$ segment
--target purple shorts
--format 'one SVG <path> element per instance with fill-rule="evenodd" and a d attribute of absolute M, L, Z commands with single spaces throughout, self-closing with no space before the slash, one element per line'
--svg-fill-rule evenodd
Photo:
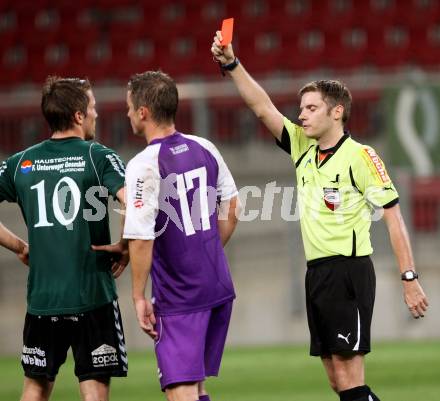
<path fill-rule="evenodd" d="M 157 318 L 156 329 L 158 333 L 158 339 L 155 344 L 155 350 L 158 366 L 158 371 L 161 388 L 164 392 L 166 387 L 172 384 L 203 381 L 206 377 L 218 375 L 232 311 L 232 301 L 209 310 L 173 316 L 162 316 Z"/>

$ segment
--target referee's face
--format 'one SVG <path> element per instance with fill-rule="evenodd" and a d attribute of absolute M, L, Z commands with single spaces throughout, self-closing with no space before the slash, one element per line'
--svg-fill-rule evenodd
<path fill-rule="evenodd" d="M 323 136 L 332 131 L 334 124 L 334 120 L 328 109 L 328 105 L 324 102 L 321 92 L 315 91 L 313 92 L 307 92 L 302 95 L 301 99 L 299 119 L 302 123 L 305 135 L 310 138 L 319 139 Z"/>

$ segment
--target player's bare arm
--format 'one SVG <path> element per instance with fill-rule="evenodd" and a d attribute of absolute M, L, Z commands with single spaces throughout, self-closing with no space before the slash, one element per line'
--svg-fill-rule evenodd
<path fill-rule="evenodd" d="M 225 246 L 231 237 L 237 225 L 239 216 L 240 216 L 242 208 L 238 195 L 228 200 L 222 201 L 219 206 L 218 220 L 218 224 L 220 236 L 223 247 Z"/>
<path fill-rule="evenodd" d="M 144 332 L 148 334 L 151 338 L 156 339 L 158 334 L 154 329 L 156 321 L 152 304 L 145 296 L 146 287 L 151 268 L 153 246 L 154 240 L 138 240 L 129 240 L 129 247 L 131 263 L 132 281 L 132 297 L 139 325 Z"/>
<path fill-rule="evenodd" d="M 254 80 L 240 63 L 234 70 L 229 72 L 241 96 L 246 103 L 256 115 L 265 125 L 276 139 L 281 140 L 281 136 L 283 128 L 283 116 L 274 105 L 265 90 Z M 212 43 L 211 51 L 215 60 L 219 61 L 223 66 L 231 63 L 236 59 L 233 51 L 232 45 L 222 46 L 221 43 L 222 38 L 221 31 L 217 31 Z"/>
<path fill-rule="evenodd" d="M 0 245 L 10 250 L 15 253 L 21 262 L 27 265 L 29 264 L 28 255 L 29 257 L 29 251 L 28 244 L 9 230 L 2 224 L 0 222 Z"/>
<path fill-rule="evenodd" d="M 400 272 L 403 273 L 408 270 L 415 270 L 415 266 L 410 244 L 409 236 L 398 204 L 390 208 L 384 209 L 384 218 L 389 232 L 391 243 L 399 265 Z M 418 280 L 416 279 L 410 281 L 403 281 L 404 299 L 410 311 L 414 318 L 423 317 L 426 312 L 428 305 L 428 300 Z"/>
<path fill-rule="evenodd" d="M 122 213 L 121 222 L 121 236 L 119 241 L 112 244 L 102 245 L 92 245 L 92 249 L 96 251 L 103 251 L 108 252 L 112 254 L 112 273 L 114 278 L 118 278 L 122 274 L 129 262 L 130 258 L 129 259 L 128 241 L 122 238 L 122 234 L 125 221 L 125 215 L 126 214 Z M 117 192 L 116 196 L 118 200 L 121 205 L 123 212 L 125 211 L 125 187 L 123 187 Z"/>

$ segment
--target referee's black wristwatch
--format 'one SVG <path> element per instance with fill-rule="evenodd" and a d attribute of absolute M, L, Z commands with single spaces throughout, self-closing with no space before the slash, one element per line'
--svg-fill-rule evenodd
<path fill-rule="evenodd" d="M 233 71 L 240 63 L 240 62 L 238 58 L 239 57 L 235 57 L 233 61 L 231 63 L 227 64 L 220 64 L 220 65 L 222 72 L 227 71 Z"/>
<path fill-rule="evenodd" d="M 404 281 L 412 281 L 416 279 L 418 279 L 418 274 L 413 270 L 407 270 L 401 274 L 401 279 Z"/>

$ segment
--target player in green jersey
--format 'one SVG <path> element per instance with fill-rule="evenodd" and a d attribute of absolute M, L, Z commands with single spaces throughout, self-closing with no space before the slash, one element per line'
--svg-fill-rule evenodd
<path fill-rule="evenodd" d="M 27 295 L 27 311 L 23 334 L 23 348 L 21 360 L 25 375 L 22 401 L 41 401 L 49 398 L 60 366 L 64 363 L 68 350 L 71 346 L 75 362 L 75 375 L 79 378 L 82 400 L 108 400 L 110 376 L 127 376 L 127 359 L 114 279 L 121 274 L 128 262 L 126 244 L 121 242 L 119 255 L 112 256 L 91 245 L 109 244 L 110 236 L 107 204 L 109 195 L 124 203 L 124 164 L 114 151 L 93 141 L 97 115 L 94 96 L 88 79 L 49 77 L 43 89 L 41 108 L 53 134 L 50 138 L 8 158 L 0 168 L 0 201 L 18 202 L 28 229 L 29 253 L 29 271 Z"/>
<path fill-rule="evenodd" d="M 20 261 L 21 261 L 25 264 L 28 264 L 28 254 L 29 252 L 28 245 L 25 241 L 18 237 L 4 226 L 1 222 L 0 225 L 0 245 L 8 249 L 16 254 Z"/>
<path fill-rule="evenodd" d="M 278 111 L 263 88 L 255 82 L 235 56 L 231 45 L 221 46 L 221 32 L 217 32 L 212 45 L 211 52 L 224 71 L 228 71 L 245 102 L 272 133 L 280 147 L 290 154 L 296 168 L 302 234 L 307 261 L 306 286 L 306 302 L 311 341 L 310 354 L 321 358 L 333 390 L 338 393 L 341 401 L 378 401 L 379 399 L 364 382 L 364 355 L 370 351 L 370 330 L 375 292 L 375 278 L 373 266 L 369 257 L 372 252 L 369 234 L 372 214 L 383 214 L 401 274 L 405 302 L 414 318 L 423 317 L 428 306 L 428 301 L 417 279 L 409 238 L 400 211 L 397 192 L 389 177 L 382 161 L 372 148 L 354 141 L 344 130 L 344 125 L 350 116 L 351 94 L 340 81 L 314 81 L 304 86 L 299 93 L 301 100 L 299 117 L 302 127 L 292 123 Z"/>

